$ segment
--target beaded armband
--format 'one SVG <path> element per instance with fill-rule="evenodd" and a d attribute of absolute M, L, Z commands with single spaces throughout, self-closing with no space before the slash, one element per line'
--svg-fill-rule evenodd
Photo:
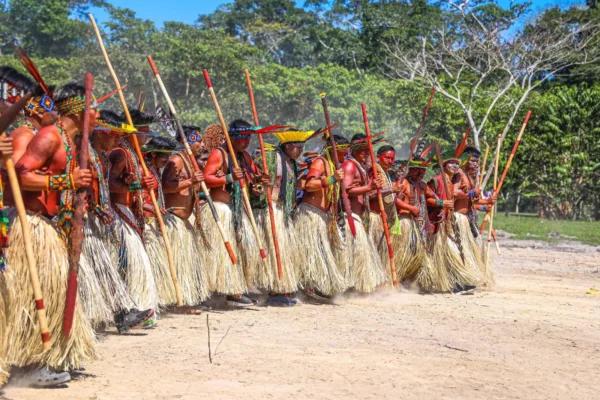
<path fill-rule="evenodd" d="M 323 188 L 330 186 L 336 183 L 337 183 L 337 181 L 334 175 L 332 175 L 326 178 L 321 178 L 321 183 Z"/>
<path fill-rule="evenodd" d="M 468 194 L 470 198 L 474 198 L 476 195 L 476 191 L 473 189 L 469 191 Z"/>
<path fill-rule="evenodd" d="M 52 191 L 59 191 L 70 190 L 74 189 L 74 179 L 72 174 L 64 174 L 60 175 L 47 176 L 47 190 Z"/>
<path fill-rule="evenodd" d="M 487 207 L 484 205 L 485 206 L 481 206 L 481 211 L 487 212 Z"/>
<path fill-rule="evenodd" d="M 142 190 L 142 186 L 140 181 L 139 180 L 135 180 L 130 184 L 128 188 L 129 192 L 135 192 L 140 191 Z"/>
<path fill-rule="evenodd" d="M 443 208 L 444 202 L 443 200 L 439 199 L 435 201 L 437 202 L 436 203 L 437 207 L 442 208 Z"/>
<path fill-rule="evenodd" d="M 224 177 L 226 178 L 226 182 L 229 183 L 233 183 L 233 179 L 232 174 L 228 174 Z"/>

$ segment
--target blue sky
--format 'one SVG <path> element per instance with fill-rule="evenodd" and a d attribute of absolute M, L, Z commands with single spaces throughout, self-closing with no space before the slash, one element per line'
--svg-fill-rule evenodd
<path fill-rule="evenodd" d="M 219 5 L 228 3 L 228 0 L 112 0 L 111 3 L 117 6 L 131 9 L 135 11 L 138 17 L 155 21 L 159 27 L 165 21 L 175 21 L 189 23 L 194 23 L 200 14 L 208 14 L 217 9 Z M 562 5 L 575 3 L 575 0 L 532 0 L 534 9 L 541 8 L 558 3 Z M 107 16 L 98 10 L 92 10 L 92 13 L 96 16 L 99 21 L 104 21 Z M 502 6 L 508 7 L 511 0 L 499 0 Z M 297 4 L 303 4 L 304 0 L 297 0 Z"/>

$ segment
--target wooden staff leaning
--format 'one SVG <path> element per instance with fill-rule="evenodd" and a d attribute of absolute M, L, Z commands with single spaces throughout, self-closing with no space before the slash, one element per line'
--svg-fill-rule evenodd
<path fill-rule="evenodd" d="M 183 301 L 180 286 L 178 280 L 173 257 L 173 253 L 166 230 L 163 218 L 155 194 L 153 190 L 149 190 L 150 196 L 164 241 L 170 270 L 170 274 L 174 284 L 178 306 L 183 306 Z M 105 61 L 112 77 L 116 88 L 122 88 L 119 82 L 111 63 L 107 53 L 99 30 L 92 14 L 88 14 L 94 30 Z M 144 176 L 150 176 L 150 173 L 146 165 L 136 136 L 134 134 L 132 138 L 136 154 Z M 121 90 L 117 92 L 122 105 L 126 120 L 129 125 L 133 126 L 133 122 L 124 96 Z"/>
<path fill-rule="evenodd" d="M 377 190 L 378 199 L 385 237 L 388 248 L 388 252 L 390 260 L 390 270 L 394 287 L 398 287 L 398 283 L 396 270 L 394 260 L 394 252 L 390 234 L 386 211 L 385 210 L 383 201 L 383 197 L 380 187 Z M 366 134 L 366 137 L 369 149 L 372 165 L 373 179 L 377 181 L 378 175 L 377 163 L 374 152 L 367 113 L 366 104 L 362 103 L 361 105 Z"/>
<path fill-rule="evenodd" d="M 41 335 L 43 350 L 48 351 L 51 347 L 51 336 L 48 326 L 48 321 L 39 278 L 35 255 L 33 249 L 31 229 L 27 218 L 27 214 L 22 195 L 15 167 L 14 161 L 9 157 L 4 157 L 4 163 L 8 174 L 9 182 L 14 199 L 14 203 L 23 234 L 24 244 L 29 273 L 30 281 L 34 294 L 34 299 L 36 306 L 36 314 L 38 318 L 38 323 Z M 0 132 L 4 132 L 15 119 L 34 94 L 29 91 L 18 101 L 7 109 L 0 117 Z"/>
<path fill-rule="evenodd" d="M 191 162 L 195 172 L 199 172 L 200 170 L 199 166 L 193 154 L 186 136 L 181 122 L 170 97 L 156 66 L 151 56 L 147 56 L 150 65 L 169 107 L 171 113 L 177 125 L 181 140 L 184 145 L 187 154 Z M 212 214 L 233 266 L 237 264 L 237 259 L 221 222 L 209 191 L 204 181 L 203 180 L 200 184 L 202 191 L 204 194 Z"/>
<path fill-rule="evenodd" d="M 277 266 L 278 276 L 281 281 L 283 278 L 283 271 L 279 243 L 277 236 L 277 232 L 272 198 L 272 190 L 269 184 L 266 188 L 268 212 L 269 213 L 271 230 Z M 255 102 L 253 90 L 250 75 L 248 69 L 246 69 L 245 74 L 248 90 L 254 122 L 255 125 L 259 126 L 259 120 Z M 263 171 L 268 172 L 268 168 L 264 143 L 262 133 L 258 133 L 258 137 Z"/>
<path fill-rule="evenodd" d="M 87 208 L 87 202 L 88 188 L 80 188 L 75 191 L 74 196 L 73 205 L 74 211 L 72 223 L 72 229 L 70 237 L 71 247 L 69 257 L 69 272 L 63 318 L 63 334 L 65 338 L 69 337 L 73 324 L 78 293 L 78 273 L 84 235 L 85 216 Z M 92 92 L 94 84 L 94 78 L 92 74 L 88 72 L 85 76 L 84 86 L 85 88 L 85 98 L 84 123 L 79 153 L 80 162 L 79 163 L 80 168 L 84 170 L 89 168 L 89 139 Z"/>
<path fill-rule="evenodd" d="M 228 150 L 231 156 L 234 168 L 238 170 L 239 166 L 235 152 L 232 145 L 227 126 L 218 103 L 215 92 L 206 68 L 203 72 L 213 103 L 225 137 Z M 261 257 L 265 263 L 267 258 L 266 253 L 263 247 L 261 236 L 258 230 L 255 219 L 253 215 L 248 194 L 245 188 L 245 183 L 243 178 L 240 182 L 242 195 L 247 214 L 251 224 L 256 240 L 258 244 Z"/>

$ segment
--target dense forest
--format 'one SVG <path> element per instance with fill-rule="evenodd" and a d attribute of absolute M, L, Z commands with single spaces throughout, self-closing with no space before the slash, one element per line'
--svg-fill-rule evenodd
<path fill-rule="evenodd" d="M 301 8 L 292 0 L 232 0 L 210 15 L 201 15 L 193 25 L 172 21 L 158 27 L 153 21 L 138 19 L 133 11 L 99 0 L 13 0 L 0 2 L 0 64 L 21 67 L 9 43 L 16 42 L 33 57 L 47 82 L 57 85 L 81 79 L 87 70 L 96 76 L 96 91 L 100 96 L 114 88 L 86 15 L 92 6 L 106 9 L 110 17 L 101 26 L 109 55 L 133 105 L 141 95 L 149 109 L 164 103 L 145 57 L 152 55 L 184 121 L 204 127 L 217 121 L 201 70 L 209 70 L 226 119 L 252 118 L 242 69 L 248 68 L 252 75 L 261 123 L 291 124 L 304 129 L 315 129 L 324 125 L 318 93 L 327 92 L 331 116 L 346 137 L 364 131 L 359 103 L 367 103 L 373 131 L 387 130 L 389 141 L 399 149 L 399 156 L 406 156 L 409 140 L 415 134 L 432 87 L 439 89 L 425 123 L 426 136 L 447 145 L 454 144 L 469 127 L 482 152 L 489 145 L 491 159 L 499 135 L 506 136 L 502 147 L 501 168 L 506 161 L 527 110 L 534 112 L 503 191 L 504 205 L 512 210 L 537 213 L 546 218 L 600 220 L 600 74 L 599 11 L 595 0 L 583 4 L 537 10 L 528 3 L 513 3 L 508 10 L 489 0 L 454 1 L 398 0 L 306 0 Z M 119 103 L 110 99 L 108 106 L 118 109 Z"/>

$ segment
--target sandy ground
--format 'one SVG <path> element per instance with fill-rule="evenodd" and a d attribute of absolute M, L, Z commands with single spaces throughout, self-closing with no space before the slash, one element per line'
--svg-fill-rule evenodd
<path fill-rule="evenodd" d="M 364 298 L 356 297 L 340 300 L 338 305 L 302 305 L 292 309 L 265 308 L 207 313 L 200 316 L 169 315 L 162 318 L 159 329 L 120 336 L 110 332 L 101 336 L 103 359 L 92 364 L 66 388 L 47 390 L 7 387 L 4 392 L 5 399 L 276 399 L 456 399 L 460 398 L 483 399 L 591 399 L 600 397 L 600 295 L 586 293 L 592 286 L 600 290 L 600 248 L 571 244 L 552 246 L 542 243 L 504 240 L 503 255 L 493 259 L 499 282 L 494 290 L 477 292 L 474 296 L 438 295 L 419 295 L 415 293 L 380 294 Z M 213 364 L 208 361 L 206 314 L 209 314 Z"/>

